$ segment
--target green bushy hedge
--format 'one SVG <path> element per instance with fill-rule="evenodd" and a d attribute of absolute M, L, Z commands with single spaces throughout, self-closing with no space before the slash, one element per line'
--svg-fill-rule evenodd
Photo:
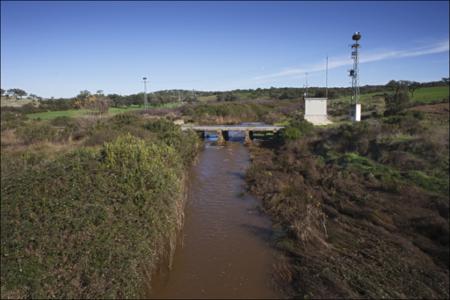
<path fill-rule="evenodd" d="M 117 137 L 94 147 L 81 147 L 68 153 L 57 155 L 55 159 L 45 159 L 34 151 L 28 150 L 22 153 L 5 152 L 2 158 L 1 253 L 1 298 L 118 298 L 141 297 L 146 278 L 144 274 L 155 265 L 176 227 L 182 190 L 182 178 L 187 165 L 193 160 L 199 145 L 198 138 L 160 121 L 150 124 L 132 117 L 118 117 L 97 127 L 109 126 L 111 130 L 120 129 Z M 25 138 L 33 130 L 37 130 L 39 140 L 52 137 L 43 133 L 49 124 L 44 124 L 36 129 L 28 128 L 22 133 Z M 140 128 L 139 132 L 149 132 L 143 139 L 128 131 L 132 127 Z M 69 120 L 53 121 L 66 124 Z"/>

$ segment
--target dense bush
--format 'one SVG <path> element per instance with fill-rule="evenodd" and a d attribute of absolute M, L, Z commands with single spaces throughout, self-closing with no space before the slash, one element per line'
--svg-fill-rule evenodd
<path fill-rule="evenodd" d="M 159 143 L 173 147 L 181 157 L 183 162 L 186 166 L 190 164 L 195 157 L 200 146 L 200 141 L 196 133 L 190 131 L 182 132 L 179 127 L 172 122 L 166 119 L 158 119 L 145 121 L 143 118 L 133 114 L 124 114 L 115 116 L 110 120 L 98 123 L 89 129 L 88 136 L 84 142 L 85 146 L 96 146 L 104 144 L 102 143 L 112 141 L 121 134 L 128 133 L 133 136 L 145 139 L 152 139 Z"/>
<path fill-rule="evenodd" d="M 280 103 L 273 101 L 263 101 L 253 102 L 238 101 L 234 102 L 223 102 L 206 104 L 186 105 L 181 109 L 181 113 L 190 120 L 199 124 L 236 124 L 244 122 L 267 122 L 271 123 L 283 120 L 289 115 L 298 110 L 301 104 L 296 101 L 284 101 Z"/>
<path fill-rule="evenodd" d="M 2 266 L 1 270 L 2 298 L 8 296 L 30 298 L 86 298 L 137 297 L 143 281 L 145 268 L 153 265 L 162 246 L 175 227 L 176 200 L 180 197 L 181 181 L 183 168 L 180 157 L 172 147 L 149 142 L 127 135 L 105 144 L 100 150 L 77 150 L 46 164 L 24 169 L 7 177 L 2 176 L 2 234 Z"/>
<path fill-rule="evenodd" d="M 38 148 L 15 151 L 2 149 L 1 246 L 2 259 L 1 278 L 1 298 L 139 298 L 149 280 L 149 273 L 162 255 L 167 255 L 167 243 L 173 244 L 175 230 L 180 224 L 183 173 L 195 157 L 200 141 L 194 132 L 184 132 L 166 120 L 147 122 L 139 116 L 125 115 L 88 124 L 69 118 L 58 118 L 49 122 L 34 121 L 18 129 L 18 134 L 27 144 L 48 140 L 60 140 L 64 131 L 73 128 L 84 131 L 88 136 L 84 143 L 92 147 L 80 147 L 72 151 L 56 152 L 52 155 Z"/>
<path fill-rule="evenodd" d="M 181 132 L 179 126 L 172 124 L 174 123 L 164 119 L 160 119 L 153 121 L 149 121 L 144 124 L 144 128 L 152 132 L 157 134 L 157 139 L 161 142 L 175 148 L 182 158 L 185 165 L 190 165 L 193 161 L 195 157 L 200 146 L 200 142 L 197 134 L 193 131 Z"/>
<path fill-rule="evenodd" d="M 44 122 L 33 122 L 22 126 L 16 130 L 17 135 L 25 144 L 29 144 L 38 142 L 49 141 L 53 141 L 57 139 L 57 131 L 55 128 Z"/>
<path fill-rule="evenodd" d="M 239 100 L 239 97 L 235 94 L 231 92 L 226 92 L 228 93 L 221 93 L 216 96 L 218 102 L 219 101 L 234 101 Z"/>
<path fill-rule="evenodd" d="M 1 116 L 1 131 L 9 129 L 12 129 L 20 127 L 24 125 L 27 118 L 26 117 L 23 113 L 5 110 L 4 111 L 2 107 Z"/>
<path fill-rule="evenodd" d="M 289 141 L 296 140 L 312 132 L 313 130 L 313 125 L 309 122 L 304 119 L 302 115 L 296 115 L 289 123 L 289 125 L 284 128 L 281 133 L 281 138 L 282 136 L 283 141 Z"/>
<path fill-rule="evenodd" d="M 386 94 L 385 97 L 385 115 L 392 115 L 397 113 L 403 110 L 409 106 L 410 104 L 410 98 L 409 93 L 406 89 L 401 89 L 396 92 L 397 93 L 391 94 Z"/>

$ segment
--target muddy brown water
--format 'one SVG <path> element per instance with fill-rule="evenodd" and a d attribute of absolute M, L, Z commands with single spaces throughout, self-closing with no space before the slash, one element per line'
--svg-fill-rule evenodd
<path fill-rule="evenodd" d="M 231 142 L 222 147 L 207 143 L 199 156 L 198 163 L 190 170 L 189 193 L 185 209 L 185 223 L 175 253 L 171 270 L 164 269 L 154 276 L 149 297 L 156 298 L 283 298 L 275 285 L 273 278 L 273 266 L 278 255 L 271 245 L 271 223 L 268 217 L 258 211 L 259 200 L 245 193 L 245 171 L 249 164 L 249 153 L 245 146 L 238 142 Z"/>

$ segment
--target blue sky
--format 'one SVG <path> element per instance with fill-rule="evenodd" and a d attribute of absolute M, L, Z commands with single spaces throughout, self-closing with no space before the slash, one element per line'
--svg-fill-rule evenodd
<path fill-rule="evenodd" d="M 141 76 L 149 76 L 151 91 L 166 89 L 227 90 L 241 88 L 304 86 L 307 71 L 309 86 L 325 86 L 325 57 L 329 56 L 329 86 L 347 86 L 351 84 L 346 72 L 349 68 L 351 36 L 354 31 L 362 32 L 360 78 L 361 84 L 383 84 L 392 79 L 405 79 L 423 81 L 438 80 L 449 75 L 449 2 L 202 2 L 9 2 L 1 1 L 1 86 L 5 89 L 17 87 L 44 97 L 70 97 L 85 89 L 93 91 L 100 89 L 108 93 L 131 94 L 142 90 Z"/>

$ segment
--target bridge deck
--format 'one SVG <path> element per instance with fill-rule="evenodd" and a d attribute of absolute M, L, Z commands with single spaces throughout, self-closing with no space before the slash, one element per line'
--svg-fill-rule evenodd
<path fill-rule="evenodd" d="M 206 125 L 202 126 L 198 125 L 182 125 L 181 128 L 183 130 L 187 130 L 191 129 L 197 131 L 220 131 L 218 130 L 225 131 L 254 131 L 252 132 L 261 131 L 265 132 L 270 131 L 275 132 L 280 130 L 284 128 L 283 126 L 261 125 Z"/>

